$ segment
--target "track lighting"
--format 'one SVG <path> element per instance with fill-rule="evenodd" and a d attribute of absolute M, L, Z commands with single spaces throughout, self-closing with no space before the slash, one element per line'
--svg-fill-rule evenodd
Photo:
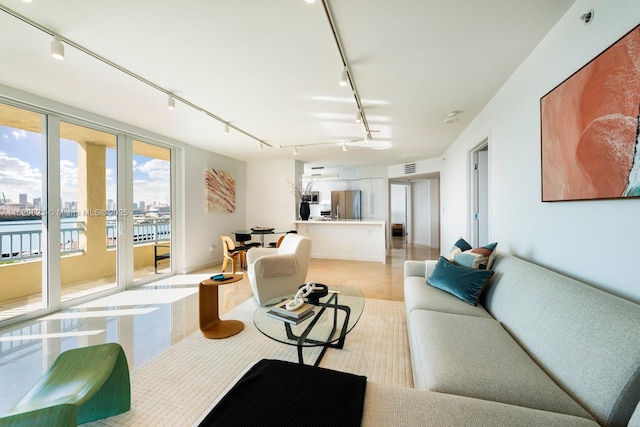
<path fill-rule="evenodd" d="M 357 123 L 361 123 L 362 121 L 362 114 L 359 110 L 356 116 L 355 122 Z"/>
<path fill-rule="evenodd" d="M 259 142 L 258 145 L 258 150 L 261 151 L 263 150 L 263 146 L 262 142 Z"/>
<path fill-rule="evenodd" d="M 371 141 L 372 139 L 372 138 L 371 134 L 367 132 L 365 137 L 366 141 Z"/>
<path fill-rule="evenodd" d="M 32 0 L 22 0 L 23 2 L 28 3 L 32 3 Z"/>
<path fill-rule="evenodd" d="M 175 109 L 175 98 L 172 97 L 174 96 L 169 96 L 168 101 L 168 105 L 167 103 L 168 108 L 172 110 Z"/>
<path fill-rule="evenodd" d="M 293 149 L 293 155 L 296 156 L 298 154 L 297 147 L 298 146 L 294 146 Z"/>
<path fill-rule="evenodd" d="M 339 85 L 342 86 L 347 86 L 347 71 L 346 67 L 344 67 L 340 74 L 340 78 Z"/>
<path fill-rule="evenodd" d="M 344 152 L 348 151 L 347 150 L 347 146 L 346 143 L 347 142 L 343 143 L 342 150 Z"/>
<path fill-rule="evenodd" d="M 61 60 L 65 59 L 64 46 L 61 41 L 58 37 L 54 36 L 52 41 L 51 42 L 51 56 L 56 59 Z"/>
<path fill-rule="evenodd" d="M 315 3 L 315 0 L 305 0 L 306 3 L 311 4 Z"/>
<path fill-rule="evenodd" d="M 227 124 L 225 124 L 224 131 L 225 135 L 229 135 L 230 131 L 229 125 Z"/>

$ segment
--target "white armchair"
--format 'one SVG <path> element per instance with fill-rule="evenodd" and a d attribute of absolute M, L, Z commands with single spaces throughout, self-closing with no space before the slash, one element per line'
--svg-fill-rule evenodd
<path fill-rule="evenodd" d="M 255 298 L 260 305 L 273 298 L 287 294 L 296 292 L 299 286 L 305 283 L 311 251 L 311 240 L 307 237 L 291 233 L 285 236 L 279 248 L 251 248 L 247 253 L 247 272 L 249 280 Z"/>

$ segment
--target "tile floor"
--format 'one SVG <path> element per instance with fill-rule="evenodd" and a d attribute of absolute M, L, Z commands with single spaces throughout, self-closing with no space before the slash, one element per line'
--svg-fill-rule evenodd
<path fill-rule="evenodd" d="M 4 413 L 29 390 L 62 351 L 77 347 L 109 342 L 118 342 L 123 346 L 131 369 L 135 369 L 171 347 L 182 339 L 198 330 L 198 283 L 221 269 L 217 266 L 194 274 L 169 277 L 141 287 L 76 306 L 71 309 L 8 327 L 0 331 L 0 415 Z M 406 259 L 437 259 L 440 249 L 421 246 L 406 247 L 396 240 L 388 255 L 386 264 L 338 260 L 312 259 L 306 279 L 333 285 L 347 285 L 360 288 L 368 299 L 403 300 L 403 264 Z M 220 287 L 220 313 L 227 312 L 252 296 L 247 278 L 241 281 Z"/>

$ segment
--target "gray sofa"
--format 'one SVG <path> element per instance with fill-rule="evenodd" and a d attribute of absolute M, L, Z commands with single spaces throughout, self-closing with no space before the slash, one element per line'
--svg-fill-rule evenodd
<path fill-rule="evenodd" d="M 397 425 L 420 423 L 424 425 L 608 425 L 616 426 L 640 425 L 640 306 L 513 256 L 499 253 L 493 266 L 495 273 L 483 293 L 478 306 L 469 305 L 450 294 L 426 284 L 426 279 L 432 272 L 437 261 L 406 261 L 405 266 L 405 302 L 415 390 L 376 386 L 368 388 L 364 424 L 383 425 L 386 416 Z M 407 402 L 423 402 L 416 409 L 397 411 L 392 403 L 396 400 Z M 370 411 L 377 407 L 375 418 Z"/>

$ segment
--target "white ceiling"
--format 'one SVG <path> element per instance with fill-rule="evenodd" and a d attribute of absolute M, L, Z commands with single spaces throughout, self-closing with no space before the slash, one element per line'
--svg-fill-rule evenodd
<path fill-rule="evenodd" d="M 363 143 L 364 126 L 355 123 L 356 105 L 350 88 L 338 86 L 342 62 L 321 0 L 309 5 L 303 0 L 134 0 L 89 1 L 85 0 L 33 0 L 32 4 L 17 0 L 0 0 L 0 83 L 143 128 L 227 156 L 247 161 L 294 158 L 291 146 L 298 145 L 297 159 L 315 165 L 331 166 L 394 165 L 439 156 L 474 117 L 566 11 L 574 0 L 336 0 L 323 2 L 330 7 L 374 140 Z M 271 145 L 288 147 L 257 149 L 258 142 L 235 130 L 224 136 L 224 124 L 178 101 L 175 110 L 168 110 L 166 94 L 66 44 L 64 61 L 53 60 L 49 53 L 51 36 L 5 12 L 9 9 L 211 113 Z M 456 123 L 444 124 L 448 111 L 461 110 Z M 348 152 L 342 152 L 343 141 L 357 141 L 348 143 Z"/>

